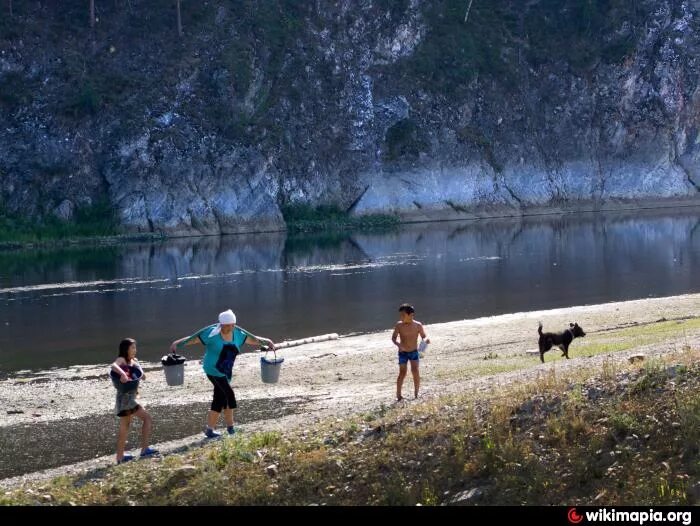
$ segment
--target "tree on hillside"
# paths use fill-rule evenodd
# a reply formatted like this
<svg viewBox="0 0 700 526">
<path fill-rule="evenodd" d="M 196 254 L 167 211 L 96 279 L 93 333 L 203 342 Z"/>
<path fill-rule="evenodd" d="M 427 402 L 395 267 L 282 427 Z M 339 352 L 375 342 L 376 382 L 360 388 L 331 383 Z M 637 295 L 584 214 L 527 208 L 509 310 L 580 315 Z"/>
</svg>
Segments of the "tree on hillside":
<svg viewBox="0 0 700 526">
<path fill-rule="evenodd" d="M 95 0 L 90 0 L 89 5 L 90 29 L 94 29 L 95 23 Z"/>
<path fill-rule="evenodd" d="M 469 2 L 465 15 L 464 23 L 466 23 L 467 22 L 470 11 L 473 1 L 474 0 L 469 0 Z"/>
<path fill-rule="evenodd" d="M 180 38 L 182 36 L 182 32 L 181 13 L 181 0 L 176 0 L 177 21 L 177 25 L 178 35 Z"/>
<path fill-rule="evenodd" d="M 9 16 L 12 17 L 13 15 L 13 2 L 12 0 L 8 0 L 9 6 Z"/>
</svg>

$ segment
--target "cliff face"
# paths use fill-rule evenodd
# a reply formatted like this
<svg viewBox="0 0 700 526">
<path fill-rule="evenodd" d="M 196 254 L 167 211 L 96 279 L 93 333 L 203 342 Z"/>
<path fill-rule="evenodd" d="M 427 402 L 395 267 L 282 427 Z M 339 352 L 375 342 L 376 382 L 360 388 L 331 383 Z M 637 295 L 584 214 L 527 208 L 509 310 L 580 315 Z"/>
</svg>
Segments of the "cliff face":
<svg viewBox="0 0 700 526">
<path fill-rule="evenodd" d="M 408 218 L 458 217 L 541 207 L 597 207 L 613 201 L 696 197 L 700 183 L 698 60 L 700 25 L 700 2 L 685 0 L 474 0 L 465 23 L 468 0 L 351 0 L 296 2 L 291 0 L 183 2 L 183 37 L 176 36 L 174 2 L 97 1 L 97 25 L 91 33 L 83 1 L 15 3 L 14 15 L 0 21 L 0 203 L 6 210 L 36 217 L 52 214 L 68 219 L 83 207 L 109 201 L 126 230 L 204 233 L 268 230 L 283 227 L 283 206 L 296 203 L 335 204 L 355 214 L 396 213 Z"/>
</svg>

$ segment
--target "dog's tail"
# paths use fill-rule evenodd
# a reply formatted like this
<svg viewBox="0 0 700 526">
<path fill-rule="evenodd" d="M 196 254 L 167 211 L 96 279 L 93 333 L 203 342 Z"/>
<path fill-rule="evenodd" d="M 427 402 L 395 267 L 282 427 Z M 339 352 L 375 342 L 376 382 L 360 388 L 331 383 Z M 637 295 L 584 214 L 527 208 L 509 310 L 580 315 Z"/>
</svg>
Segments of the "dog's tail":
<svg viewBox="0 0 700 526">
<path fill-rule="evenodd" d="M 542 330 L 543 326 L 541 322 L 538 322 L 538 334 L 542 335 Z"/>
</svg>

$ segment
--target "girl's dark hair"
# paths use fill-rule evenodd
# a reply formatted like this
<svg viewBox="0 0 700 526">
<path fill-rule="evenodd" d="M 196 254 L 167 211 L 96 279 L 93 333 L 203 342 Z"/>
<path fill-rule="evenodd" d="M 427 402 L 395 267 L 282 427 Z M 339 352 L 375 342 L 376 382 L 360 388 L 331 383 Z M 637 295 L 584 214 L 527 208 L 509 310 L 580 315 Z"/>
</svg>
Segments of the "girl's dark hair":
<svg viewBox="0 0 700 526">
<path fill-rule="evenodd" d="M 405 303 L 406 304 L 402 304 L 399 308 L 399 312 L 404 312 L 407 314 L 412 314 L 416 311 L 412 305 Z"/>
<path fill-rule="evenodd" d="M 128 352 L 130 346 L 137 342 L 131 338 L 125 338 L 120 342 L 119 347 L 119 351 L 118 356 L 124 358 L 129 363 Z"/>
</svg>

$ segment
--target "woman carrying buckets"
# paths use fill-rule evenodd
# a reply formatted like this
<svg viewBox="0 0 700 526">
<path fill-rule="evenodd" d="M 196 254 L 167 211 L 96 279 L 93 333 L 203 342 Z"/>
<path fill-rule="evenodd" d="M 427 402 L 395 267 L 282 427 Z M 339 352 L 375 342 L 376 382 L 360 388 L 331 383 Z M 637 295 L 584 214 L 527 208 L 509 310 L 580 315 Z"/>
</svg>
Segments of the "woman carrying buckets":
<svg viewBox="0 0 700 526">
<path fill-rule="evenodd" d="M 233 416 L 233 411 L 237 406 L 235 396 L 230 383 L 232 376 L 232 369 L 237 355 L 241 353 L 242 344 L 257 345 L 265 345 L 274 351 L 274 343 L 269 339 L 255 336 L 237 326 L 235 315 L 230 309 L 219 314 L 219 323 L 208 326 L 190 336 L 174 341 L 170 348 L 171 353 L 184 346 L 200 343 L 206 347 L 202 365 L 205 373 L 214 386 L 214 392 L 213 399 L 207 419 L 206 438 L 213 438 L 221 435 L 213 430 L 217 424 L 219 416 L 223 409 L 228 434 L 235 434 Z"/>
</svg>

